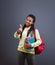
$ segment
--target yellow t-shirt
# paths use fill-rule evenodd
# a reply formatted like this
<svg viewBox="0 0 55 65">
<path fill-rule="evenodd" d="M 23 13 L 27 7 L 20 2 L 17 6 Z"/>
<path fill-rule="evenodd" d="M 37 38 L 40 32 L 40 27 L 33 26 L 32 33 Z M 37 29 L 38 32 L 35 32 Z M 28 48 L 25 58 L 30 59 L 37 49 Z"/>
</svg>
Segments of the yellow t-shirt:
<svg viewBox="0 0 55 65">
<path fill-rule="evenodd" d="M 26 27 L 23 32 L 22 34 L 22 38 L 21 39 L 20 38 L 20 33 L 18 36 L 17 31 L 14 33 L 14 37 L 17 38 L 18 38 L 21 40 L 19 42 L 17 50 L 23 52 L 33 54 L 35 54 L 34 48 L 40 45 L 41 43 L 40 35 L 38 29 L 35 30 L 35 33 L 37 41 L 30 45 L 33 47 L 33 48 L 29 50 L 24 48 L 25 38 L 27 37 L 27 33 L 30 28 L 31 27 L 28 28 Z M 29 36 L 30 38 L 30 35 Z"/>
</svg>

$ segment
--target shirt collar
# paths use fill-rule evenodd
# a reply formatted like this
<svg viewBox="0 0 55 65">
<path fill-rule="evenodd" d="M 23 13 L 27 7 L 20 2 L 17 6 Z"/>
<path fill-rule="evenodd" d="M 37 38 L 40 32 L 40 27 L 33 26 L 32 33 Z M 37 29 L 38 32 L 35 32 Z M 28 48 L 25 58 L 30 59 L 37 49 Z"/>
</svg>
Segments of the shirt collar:
<svg viewBox="0 0 55 65">
<path fill-rule="evenodd" d="M 25 27 L 26 30 L 28 30 L 32 27 L 30 25 L 29 27 Z"/>
</svg>

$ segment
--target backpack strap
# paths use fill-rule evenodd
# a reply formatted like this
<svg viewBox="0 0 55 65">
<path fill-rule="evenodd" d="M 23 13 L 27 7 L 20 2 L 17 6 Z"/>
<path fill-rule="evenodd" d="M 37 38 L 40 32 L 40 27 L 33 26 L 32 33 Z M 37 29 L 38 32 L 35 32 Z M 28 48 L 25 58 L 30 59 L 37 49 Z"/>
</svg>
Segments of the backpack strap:
<svg viewBox="0 0 55 65">
<path fill-rule="evenodd" d="M 34 37 L 36 42 L 36 34 L 35 36 L 36 33 L 35 32 L 37 28 L 34 28 Z M 42 36 L 40 36 L 42 43 L 43 44 L 44 44 L 44 40 L 43 40 Z"/>
<path fill-rule="evenodd" d="M 36 32 L 35 34 L 36 28 L 34 28 L 34 37 L 36 42 Z"/>
</svg>

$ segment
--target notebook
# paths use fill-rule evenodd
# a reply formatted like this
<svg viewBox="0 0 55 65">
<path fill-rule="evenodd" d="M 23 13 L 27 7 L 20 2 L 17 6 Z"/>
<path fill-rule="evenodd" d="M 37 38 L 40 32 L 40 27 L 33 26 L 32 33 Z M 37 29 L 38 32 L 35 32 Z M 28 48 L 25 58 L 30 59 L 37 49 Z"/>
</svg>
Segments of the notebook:
<svg viewBox="0 0 55 65">
<path fill-rule="evenodd" d="M 34 37 L 26 37 L 26 42 L 30 43 L 28 44 L 33 44 L 35 41 Z M 33 48 L 34 47 L 30 47 L 30 48 L 27 49 L 29 50 Z"/>
</svg>

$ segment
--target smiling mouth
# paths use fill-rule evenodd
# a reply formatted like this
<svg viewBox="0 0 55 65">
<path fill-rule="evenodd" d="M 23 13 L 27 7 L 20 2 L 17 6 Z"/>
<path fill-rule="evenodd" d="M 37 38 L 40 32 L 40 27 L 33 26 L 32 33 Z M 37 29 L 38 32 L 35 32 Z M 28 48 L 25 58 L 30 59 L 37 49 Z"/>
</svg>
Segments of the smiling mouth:
<svg viewBox="0 0 55 65">
<path fill-rule="evenodd" d="M 26 26 L 29 26 L 29 23 L 26 23 Z"/>
<path fill-rule="evenodd" d="M 29 24 L 27 21 L 26 24 Z"/>
<path fill-rule="evenodd" d="M 26 23 L 26 26 L 29 26 L 29 23 Z"/>
</svg>

